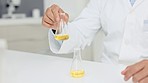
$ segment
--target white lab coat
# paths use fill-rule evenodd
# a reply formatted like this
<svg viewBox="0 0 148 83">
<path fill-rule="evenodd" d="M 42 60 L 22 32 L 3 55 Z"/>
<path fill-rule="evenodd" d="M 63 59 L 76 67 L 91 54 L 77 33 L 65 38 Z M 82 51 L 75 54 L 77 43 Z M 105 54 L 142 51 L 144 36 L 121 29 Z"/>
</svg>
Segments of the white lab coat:
<svg viewBox="0 0 148 83">
<path fill-rule="evenodd" d="M 107 62 L 117 63 L 128 62 L 134 62 L 148 57 L 148 0 L 136 0 L 135 4 L 132 7 L 131 5 L 129 1 L 130 0 L 91 0 L 89 4 L 87 6 L 82 12 L 79 17 L 75 19 L 72 23 L 69 23 L 68 28 L 68 32 L 70 36 L 69 40 L 65 41 L 64 41 L 62 45 L 53 38 L 53 35 L 51 31 L 49 31 L 49 38 L 50 46 L 51 50 L 55 53 L 67 53 L 72 52 L 75 47 L 79 47 L 83 48 L 91 43 L 94 37 L 99 30 L 102 29 L 105 34 L 104 44 L 103 42 L 104 49 L 102 59 L 102 61 Z"/>
</svg>

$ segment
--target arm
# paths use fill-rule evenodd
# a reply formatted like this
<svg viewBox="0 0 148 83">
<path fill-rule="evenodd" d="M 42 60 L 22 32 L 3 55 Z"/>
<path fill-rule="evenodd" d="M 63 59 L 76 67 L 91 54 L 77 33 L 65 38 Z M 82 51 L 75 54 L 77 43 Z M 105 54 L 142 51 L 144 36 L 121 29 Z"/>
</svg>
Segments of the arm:
<svg viewBox="0 0 148 83">
<path fill-rule="evenodd" d="M 82 12 L 79 17 L 74 20 L 73 22 L 68 24 L 68 33 L 70 38 L 67 40 L 62 42 L 64 43 L 61 45 L 53 38 L 53 34 L 52 36 L 50 30 L 49 33 L 49 38 L 50 46 L 51 50 L 55 53 L 67 53 L 72 52 L 74 48 L 78 47 L 83 48 L 85 48 L 85 46 L 90 44 L 92 41 L 97 31 L 101 28 L 100 19 L 100 14 L 99 3 L 100 5 L 99 1 L 101 0 L 91 0 L 89 4 L 87 6 Z"/>
<path fill-rule="evenodd" d="M 54 46 L 49 47 L 51 48 L 53 52 L 58 53 L 66 53 L 73 52 L 73 49 L 77 47 L 84 48 L 85 48 L 85 46 L 90 44 L 92 41 L 96 33 L 101 27 L 100 22 L 100 18 L 99 16 L 100 12 L 97 6 L 98 6 L 97 0 L 91 0 L 91 1 L 88 5 L 82 12 L 79 17 L 74 20 L 73 22 L 68 24 L 68 33 L 70 38 L 69 39 L 69 40 L 64 41 L 62 45 L 63 46 L 57 45 L 60 47 L 56 47 L 56 50 Z M 50 38 L 51 40 L 48 41 L 52 42 L 52 39 Z"/>
</svg>

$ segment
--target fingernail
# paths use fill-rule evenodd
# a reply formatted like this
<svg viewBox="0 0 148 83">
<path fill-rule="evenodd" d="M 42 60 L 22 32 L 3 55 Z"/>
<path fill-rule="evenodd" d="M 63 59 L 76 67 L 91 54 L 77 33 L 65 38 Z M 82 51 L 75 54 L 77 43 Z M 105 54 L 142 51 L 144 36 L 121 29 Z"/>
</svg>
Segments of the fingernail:
<svg viewBox="0 0 148 83">
<path fill-rule="evenodd" d="M 124 70 L 120 73 L 123 75 L 125 74 L 126 70 Z"/>
<path fill-rule="evenodd" d="M 125 78 L 123 79 L 126 81 L 129 79 Z"/>
<path fill-rule="evenodd" d="M 126 69 L 122 71 L 123 76 L 127 71 L 127 69 Z"/>
</svg>

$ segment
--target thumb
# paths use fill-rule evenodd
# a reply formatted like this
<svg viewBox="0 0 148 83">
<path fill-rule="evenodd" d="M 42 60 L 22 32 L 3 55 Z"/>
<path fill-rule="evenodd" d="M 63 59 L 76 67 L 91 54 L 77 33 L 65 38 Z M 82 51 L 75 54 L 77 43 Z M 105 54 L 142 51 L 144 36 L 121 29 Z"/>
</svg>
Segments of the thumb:
<svg viewBox="0 0 148 83">
<path fill-rule="evenodd" d="M 64 20 L 67 24 L 69 20 L 69 15 L 66 13 L 65 12 Z"/>
<path fill-rule="evenodd" d="M 61 20 L 62 19 L 67 23 L 69 19 L 69 15 L 66 13 L 61 9 L 59 12 L 60 16 Z"/>
</svg>

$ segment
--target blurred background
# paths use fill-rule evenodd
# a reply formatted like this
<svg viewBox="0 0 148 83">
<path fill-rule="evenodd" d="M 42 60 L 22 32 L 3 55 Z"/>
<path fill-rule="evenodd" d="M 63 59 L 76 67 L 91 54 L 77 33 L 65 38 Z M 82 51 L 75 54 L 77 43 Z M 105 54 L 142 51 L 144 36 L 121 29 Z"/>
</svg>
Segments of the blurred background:
<svg viewBox="0 0 148 83">
<path fill-rule="evenodd" d="M 49 48 L 50 43 L 48 43 L 48 38 L 47 33 L 48 35 L 48 29 L 42 26 L 41 22 L 44 11 L 54 3 L 58 4 L 58 5 L 66 11 L 70 16 L 70 21 L 74 20 L 80 13 L 85 6 L 86 6 L 89 1 L 90 0 L 0 0 L 0 39 L 4 39 L 7 40 L 9 50 L 14 50 L 27 52 L 43 54 L 48 55 L 64 57 L 68 57 L 71 58 L 72 56 L 72 54 L 62 55 L 56 55 L 51 52 Z M 91 46 L 86 47 L 86 48 L 83 52 L 82 57 L 83 59 L 88 60 L 99 61 L 102 51 L 102 44 L 103 36 L 104 36 L 101 31 L 98 34 L 91 45 Z"/>
</svg>

